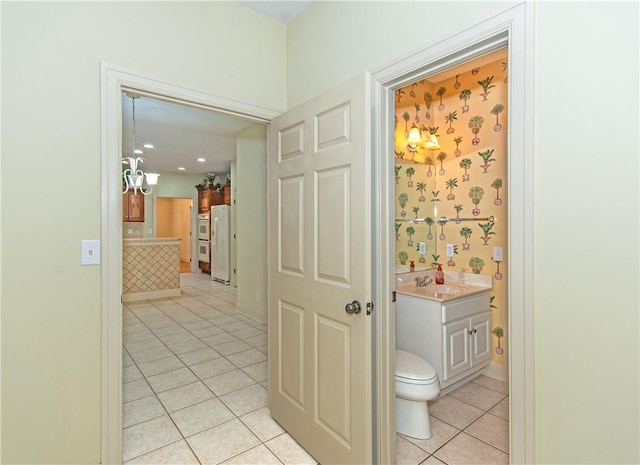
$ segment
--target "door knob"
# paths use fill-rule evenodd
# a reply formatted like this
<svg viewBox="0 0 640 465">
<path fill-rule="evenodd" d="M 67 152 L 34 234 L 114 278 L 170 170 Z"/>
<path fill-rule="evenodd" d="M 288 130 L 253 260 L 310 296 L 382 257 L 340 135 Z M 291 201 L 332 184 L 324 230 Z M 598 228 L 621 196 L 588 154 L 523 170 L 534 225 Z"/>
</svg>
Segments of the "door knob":
<svg viewBox="0 0 640 465">
<path fill-rule="evenodd" d="M 361 305 L 359 301 L 355 300 L 351 303 L 348 303 L 345 307 L 345 311 L 349 314 L 359 314 L 361 311 Z"/>
</svg>

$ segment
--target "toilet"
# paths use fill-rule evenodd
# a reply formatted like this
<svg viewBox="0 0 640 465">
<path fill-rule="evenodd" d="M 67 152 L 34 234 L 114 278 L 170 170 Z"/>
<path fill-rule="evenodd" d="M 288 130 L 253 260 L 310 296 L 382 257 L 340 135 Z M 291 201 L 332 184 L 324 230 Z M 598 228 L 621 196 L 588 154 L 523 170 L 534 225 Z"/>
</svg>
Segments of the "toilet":
<svg viewBox="0 0 640 465">
<path fill-rule="evenodd" d="M 396 349 L 396 375 L 395 379 L 396 397 L 396 428 L 398 432 L 408 436 L 420 439 L 428 439 L 432 436 L 428 414 L 427 401 L 437 397 L 440 391 L 440 385 L 436 372 L 428 362 L 412 353 Z"/>
</svg>

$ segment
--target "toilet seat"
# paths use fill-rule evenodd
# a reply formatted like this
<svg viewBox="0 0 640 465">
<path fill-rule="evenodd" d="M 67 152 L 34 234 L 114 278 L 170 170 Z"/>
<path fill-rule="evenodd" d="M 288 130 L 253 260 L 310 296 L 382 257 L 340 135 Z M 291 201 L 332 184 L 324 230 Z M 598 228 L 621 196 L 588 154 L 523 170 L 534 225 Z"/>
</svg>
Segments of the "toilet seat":
<svg viewBox="0 0 640 465">
<path fill-rule="evenodd" d="M 411 384 L 432 384 L 438 382 L 436 372 L 430 364 L 423 359 L 411 353 L 400 350 L 396 350 L 396 381 Z"/>
</svg>

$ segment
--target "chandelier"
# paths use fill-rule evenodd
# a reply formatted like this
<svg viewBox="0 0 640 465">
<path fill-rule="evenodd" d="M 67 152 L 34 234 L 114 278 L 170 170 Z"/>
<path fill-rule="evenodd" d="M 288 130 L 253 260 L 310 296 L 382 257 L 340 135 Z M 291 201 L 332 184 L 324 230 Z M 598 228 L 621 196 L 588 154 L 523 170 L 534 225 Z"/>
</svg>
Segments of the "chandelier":
<svg viewBox="0 0 640 465">
<path fill-rule="evenodd" d="M 140 97 L 127 93 L 127 96 L 131 98 L 132 102 L 132 116 L 133 124 L 132 126 L 133 140 L 131 156 L 121 158 L 123 165 L 128 165 L 128 167 L 123 169 L 122 173 L 123 177 L 124 189 L 123 194 L 132 189 L 135 195 L 139 192 L 146 196 L 152 193 L 153 186 L 157 185 L 159 174 L 157 173 L 143 172 L 140 166 L 145 160 L 138 155 L 144 153 L 136 147 L 136 131 L 135 108 L 135 99 Z M 145 180 L 147 188 L 142 187 Z"/>
</svg>

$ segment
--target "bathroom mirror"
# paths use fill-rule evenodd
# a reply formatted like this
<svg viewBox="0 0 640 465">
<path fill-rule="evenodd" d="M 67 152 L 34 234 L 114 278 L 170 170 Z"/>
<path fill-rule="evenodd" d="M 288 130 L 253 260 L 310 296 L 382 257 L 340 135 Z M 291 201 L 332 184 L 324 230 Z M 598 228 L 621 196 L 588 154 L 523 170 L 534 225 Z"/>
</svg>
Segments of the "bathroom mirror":
<svg viewBox="0 0 640 465">
<path fill-rule="evenodd" d="M 433 268 L 437 249 L 437 226 L 434 207 L 438 200 L 438 194 L 436 187 L 434 165 L 426 163 L 419 164 L 396 155 L 395 164 L 395 183 L 396 213 L 395 228 L 396 250 L 396 273 L 410 271 L 410 263 L 414 263 L 415 271 Z"/>
</svg>

